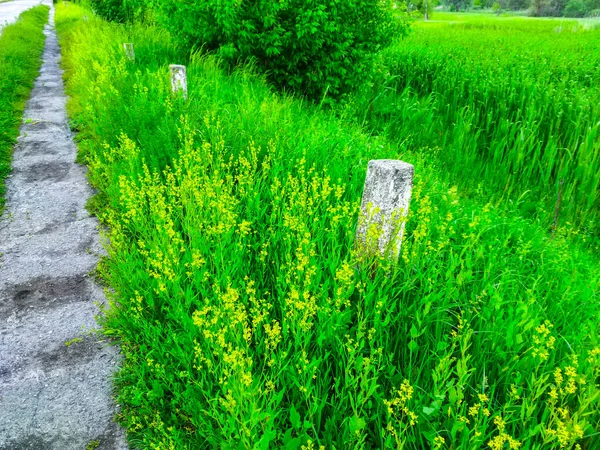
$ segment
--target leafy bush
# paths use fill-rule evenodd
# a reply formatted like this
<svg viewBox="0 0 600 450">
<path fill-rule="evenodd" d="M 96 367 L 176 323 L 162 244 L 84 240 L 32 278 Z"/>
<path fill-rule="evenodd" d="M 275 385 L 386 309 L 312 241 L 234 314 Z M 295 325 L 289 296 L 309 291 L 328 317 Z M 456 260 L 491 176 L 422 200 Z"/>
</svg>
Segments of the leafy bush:
<svg viewBox="0 0 600 450">
<path fill-rule="evenodd" d="M 515 11 L 520 10 L 527 10 L 531 3 L 527 0 L 509 0 L 508 3 L 508 9 Z"/>
<path fill-rule="evenodd" d="M 463 11 L 467 9 L 471 4 L 471 0 L 448 0 L 448 6 L 451 11 Z"/>
<path fill-rule="evenodd" d="M 567 4 L 564 11 L 564 15 L 568 17 L 584 17 L 586 10 L 586 6 L 583 0 L 570 0 Z"/>
<path fill-rule="evenodd" d="M 275 2 L 268 0 L 245 2 L 238 0 L 205 0 L 189 3 L 172 0 L 167 0 L 159 4 L 159 21 L 189 48 L 200 47 L 215 51 L 227 62 L 233 64 L 243 61 L 252 61 L 266 71 L 271 82 L 281 88 L 295 90 L 316 99 L 326 94 L 335 96 L 348 91 L 368 78 L 374 55 L 381 49 L 389 45 L 398 31 L 407 31 L 406 25 L 394 19 L 391 6 L 380 0 L 290 0 Z"/>
<path fill-rule="evenodd" d="M 566 5 L 564 11 L 564 15 L 568 17 L 600 17 L 600 0 L 570 0 Z"/>
<path fill-rule="evenodd" d="M 125 22 L 127 17 L 126 10 L 123 0 L 91 0 L 91 5 L 94 11 L 101 17 L 107 20 L 117 22 Z"/>
<path fill-rule="evenodd" d="M 119 23 L 132 22 L 137 19 L 146 19 L 149 3 L 144 0 L 91 0 L 92 9 L 101 17 L 106 20 Z"/>
</svg>

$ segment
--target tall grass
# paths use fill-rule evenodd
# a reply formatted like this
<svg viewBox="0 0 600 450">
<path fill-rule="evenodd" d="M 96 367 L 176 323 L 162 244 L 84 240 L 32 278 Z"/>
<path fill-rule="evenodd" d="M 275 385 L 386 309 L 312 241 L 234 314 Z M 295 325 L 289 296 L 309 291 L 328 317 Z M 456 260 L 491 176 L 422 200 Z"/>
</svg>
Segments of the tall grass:
<svg viewBox="0 0 600 450">
<path fill-rule="evenodd" d="M 5 180 L 10 171 L 12 148 L 16 141 L 26 101 L 33 86 L 34 79 L 38 75 L 45 38 L 43 32 L 44 25 L 47 21 L 49 8 L 45 6 L 39 6 L 23 13 L 16 22 L 3 28 L 0 34 L 0 215 L 4 209 Z"/>
<path fill-rule="evenodd" d="M 523 217 L 535 219 L 549 227 L 554 221 L 556 201 L 561 183 L 560 220 L 596 239 L 600 236 L 600 75 L 600 29 L 587 29 L 575 21 L 469 16 L 466 21 L 460 21 L 461 15 L 448 16 L 441 14 L 443 21 L 417 25 L 412 35 L 385 54 L 380 82 L 357 99 L 361 119 L 372 129 L 383 133 L 396 142 L 441 149 L 436 156 L 464 189 L 483 190 L 488 198 L 518 202 Z"/>
<path fill-rule="evenodd" d="M 106 24 L 75 5 L 58 5 L 56 18 L 66 64 L 70 114 L 79 130 L 81 157 L 90 166 L 90 178 L 99 191 L 94 207 L 108 231 L 108 255 L 99 270 L 111 287 L 111 304 L 102 320 L 104 333 L 119 339 L 125 360 L 115 383 L 131 445 L 141 449 L 266 448 L 521 448 L 525 449 L 594 448 L 598 446 L 600 353 L 598 291 L 600 272 L 597 256 L 573 246 L 562 227 L 551 240 L 545 229 L 497 210 L 482 196 L 465 199 L 423 147 L 409 151 L 380 138 L 369 137 L 358 128 L 294 99 L 274 95 L 262 80 L 247 69 L 227 75 L 214 59 L 192 55 L 188 62 L 189 100 L 170 95 L 167 64 L 184 60 L 161 30 L 139 27 L 125 28 Z M 417 179 L 400 262 L 358 262 L 352 248 L 367 160 L 374 158 L 398 158 L 415 163 Z M 122 42 L 134 42 L 137 62 L 126 62 Z"/>
</svg>

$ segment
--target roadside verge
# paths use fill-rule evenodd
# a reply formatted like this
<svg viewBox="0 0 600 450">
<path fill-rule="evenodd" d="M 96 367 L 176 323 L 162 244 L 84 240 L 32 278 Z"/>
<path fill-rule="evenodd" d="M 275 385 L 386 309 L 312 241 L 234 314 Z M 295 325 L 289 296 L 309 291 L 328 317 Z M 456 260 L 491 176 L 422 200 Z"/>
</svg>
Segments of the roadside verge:
<svg viewBox="0 0 600 450">
<path fill-rule="evenodd" d="M 4 210 L 5 180 L 10 171 L 12 148 L 18 135 L 26 100 L 28 99 L 35 79 L 39 72 L 45 39 L 43 31 L 44 25 L 48 20 L 49 7 L 43 5 L 34 8 L 23 13 L 15 23 L 5 27 L 0 37 L 0 213 Z"/>
</svg>

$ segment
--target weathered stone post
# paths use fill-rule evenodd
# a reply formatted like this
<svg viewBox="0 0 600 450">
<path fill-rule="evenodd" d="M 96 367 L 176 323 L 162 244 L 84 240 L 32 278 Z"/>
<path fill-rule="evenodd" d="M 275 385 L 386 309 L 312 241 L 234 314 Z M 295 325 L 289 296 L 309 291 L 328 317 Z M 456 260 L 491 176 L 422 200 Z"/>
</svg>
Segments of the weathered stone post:
<svg viewBox="0 0 600 450">
<path fill-rule="evenodd" d="M 404 228 L 413 186 L 414 166 L 399 160 L 371 160 L 368 165 L 356 238 L 356 247 L 362 255 L 373 255 L 377 252 L 385 258 L 396 260 L 399 256 Z"/>
<path fill-rule="evenodd" d="M 171 78 L 172 90 L 175 93 L 181 91 L 184 99 L 187 99 L 187 86 L 186 71 L 186 67 L 182 65 L 169 65 L 169 69 L 171 74 Z"/>
<path fill-rule="evenodd" d="M 135 57 L 134 44 L 132 43 L 125 43 L 123 44 L 125 51 L 125 52 L 127 59 L 131 61 L 135 61 Z"/>
</svg>

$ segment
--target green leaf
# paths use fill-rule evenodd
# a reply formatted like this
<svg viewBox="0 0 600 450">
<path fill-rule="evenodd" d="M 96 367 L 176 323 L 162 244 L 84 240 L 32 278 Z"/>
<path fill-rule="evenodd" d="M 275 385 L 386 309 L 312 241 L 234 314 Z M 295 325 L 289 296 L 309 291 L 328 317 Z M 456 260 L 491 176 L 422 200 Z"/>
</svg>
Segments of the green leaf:
<svg viewBox="0 0 600 450">
<path fill-rule="evenodd" d="M 410 335 L 413 339 L 418 337 L 420 334 L 418 330 L 414 324 L 411 327 L 410 331 Z"/>
<path fill-rule="evenodd" d="M 354 432 L 362 430 L 366 425 L 366 423 L 364 419 L 357 416 L 351 417 L 349 423 L 350 431 L 354 433 Z"/>
<path fill-rule="evenodd" d="M 300 415 L 295 408 L 293 404 L 290 409 L 290 421 L 293 427 L 297 429 L 299 429 L 301 425 L 301 419 Z"/>
<path fill-rule="evenodd" d="M 258 444 L 258 448 L 261 450 L 268 450 L 270 447 L 270 443 L 275 439 L 277 435 L 276 431 L 272 428 L 272 422 L 271 420 L 270 424 L 267 429 L 264 433 Z"/>
<path fill-rule="evenodd" d="M 423 407 L 423 413 L 428 416 L 432 414 L 436 411 L 435 408 L 429 407 Z"/>
<path fill-rule="evenodd" d="M 458 399 L 458 396 L 457 391 L 455 387 L 451 387 L 449 391 L 449 400 L 451 404 L 455 404 Z"/>
<path fill-rule="evenodd" d="M 300 438 L 293 438 L 287 442 L 284 448 L 287 450 L 295 450 L 301 447 L 302 441 Z"/>
</svg>

